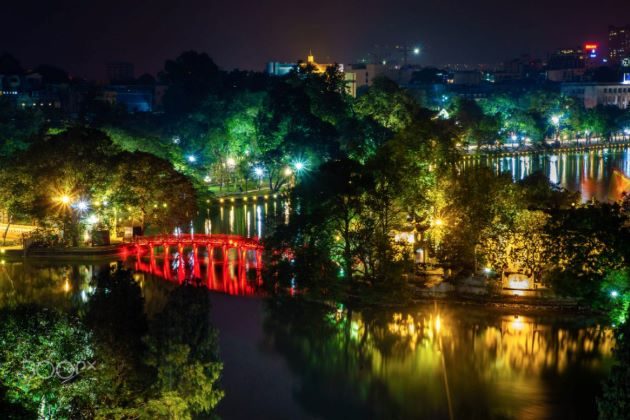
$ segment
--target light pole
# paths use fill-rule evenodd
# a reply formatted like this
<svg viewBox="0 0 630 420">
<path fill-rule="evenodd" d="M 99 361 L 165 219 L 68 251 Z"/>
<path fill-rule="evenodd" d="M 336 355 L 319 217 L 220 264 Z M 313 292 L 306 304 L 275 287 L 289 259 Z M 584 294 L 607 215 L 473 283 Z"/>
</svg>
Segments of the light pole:
<svg viewBox="0 0 630 420">
<path fill-rule="evenodd" d="M 559 128 L 561 116 L 557 115 L 553 115 L 551 118 L 551 121 L 552 123 L 555 127 L 555 137 L 556 143 L 559 139 Z"/>
<path fill-rule="evenodd" d="M 264 174 L 264 169 L 261 167 L 257 167 L 255 168 L 254 169 L 254 174 L 257 176 L 258 180 L 258 188 L 260 191 L 263 176 Z"/>
</svg>

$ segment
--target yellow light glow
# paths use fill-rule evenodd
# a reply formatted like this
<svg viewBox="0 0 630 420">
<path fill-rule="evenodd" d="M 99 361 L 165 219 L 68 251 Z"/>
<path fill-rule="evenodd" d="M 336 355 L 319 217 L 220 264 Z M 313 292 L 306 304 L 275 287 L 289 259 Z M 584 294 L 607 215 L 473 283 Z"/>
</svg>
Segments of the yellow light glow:
<svg viewBox="0 0 630 420">
<path fill-rule="evenodd" d="M 287 176 L 288 176 L 292 175 L 292 171 L 290 167 L 286 167 L 284 171 L 284 175 Z"/>
<path fill-rule="evenodd" d="M 434 222 L 435 226 L 441 226 L 445 223 L 444 222 L 441 218 L 437 218 Z"/>
<path fill-rule="evenodd" d="M 509 282 L 508 283 L 510 288 L 512 289 L 525 290 L 529 289 L 529 280 L 526 278 L 510 278 Z"/>
<path fill-rule="evenodd" d="M 71 198 L 67 195 L 61 195 L 63 196 L 59 197 L 59 200 L 62 204 L 67 205 L 71 202 Z"/>
</svg>

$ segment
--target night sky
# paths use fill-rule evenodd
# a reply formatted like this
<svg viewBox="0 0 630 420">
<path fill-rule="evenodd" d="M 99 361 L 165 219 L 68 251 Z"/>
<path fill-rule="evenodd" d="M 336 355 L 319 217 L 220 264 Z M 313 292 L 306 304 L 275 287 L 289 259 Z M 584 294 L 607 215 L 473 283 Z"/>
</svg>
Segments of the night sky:
<svg viewBox="0 0 630 420">
<path fill-rule="evenodd" d="M 495 0 L 394 0 L 382 1 L 358 0 L 274 1 L 150 0 L 6 0 L 0 10 L 0 51 L 12 52 L 27 68 L 43 63 L 59 66 L 73 74 L 89 78 L 103 78 L 107 61 L 129 61 L 136 65 L 136 75 L 146 72 L 154 73 L 161 69 L 164 61 L 187 49 L 206 51 L 221 67 L 262 70 L 266 62 L 272 60 L 296 60 L 304 57 L 311 48 L 318 62 L 355 62 L 373 49 L 374 44 L 406 43 L 423 46 L 423 55 L 416 61 L 420 64 L 473 63 L 495 63 L 527 53 L 543 58 L 555 48 L 578 45 L 587 40 L 605 41 L 608 24 L 630 24 L 630 2 L 626 0 L 604 0 L 587 2 L 578 0 L 529 0 L 525 1 Z"/>
</svg>

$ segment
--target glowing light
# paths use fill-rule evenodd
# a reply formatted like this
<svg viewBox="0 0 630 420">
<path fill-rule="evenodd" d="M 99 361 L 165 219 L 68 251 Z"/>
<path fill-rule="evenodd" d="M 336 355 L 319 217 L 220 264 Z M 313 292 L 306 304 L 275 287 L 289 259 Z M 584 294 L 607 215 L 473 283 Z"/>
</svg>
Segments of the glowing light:
<svg viewBox="0 0 630 420">
<path fill-rule="evenodd" d="M 530 284 L 529 281 L 526 277 L 520 278 L 516 277 L 518 278 L 510 278 L 508 282 L 509 286 L 509 288 L 514 289 L 522 290 L 526 290 L 530 288 Z"/>
<path fill-rule="evenodd" d="M 255 169 L 254 167 L 254 172 L 256 176 L 261 177 L 262 177 L 264 173 L 264 169 L 260 167 L 256 167 Z"/>
<path fill-rule="evenodd" d="M 296 161 L 294 164 L 294 166 L 295 170 L 299 173 L 300 171 L 304 170 L 305 166 L 305 164 L 304 163 L 300 161 Z"/>
<path fill-rule="evenodd" d="M 284 171 L 284 175 L 287 176 L 293 175 L 291 174 L 293 173 L 290 167 L 286 167 Z"/>
<path fill-rule="evenodd" d="M 610 292 L 610 296 L 614 298 L 618 297 L 618 292 L 615 290 L 614 290 Z"/>
<path fill-rule="evenodd" d="M 189 155 L 187 158 L 187 160 L 191 163 L 195 163 L 197 160 L 196 156 L 192 155 Z"/>
<path fill-rule="evenodd" d="M 212 180 L 213 179 L 209 176 L 205 176 L 204 178 L 204 182 L 206 183 L 210 183 Z"/>
<path fill-rule="evenodd" d="M 99 219 L 97 215 L 93 214 L 88 217 L 88 223 L 90 224 L 94 224 L 98 223 Z"/>
<path fill-rule="evenodd" d="M 444 222 L 441 218 L 437 218 L 436 220 L 435 218 L 434 225 L 437 226 L 441 226 L 445 223 Z"/>
<path fill-rule="evenodd" d="M 551 121 L 554 125 L 558 126 L 560 122 L 561 117 L 558 115 L 554 115 L 551 117 Z"/>
<path fill-rule="evenodd" d="M 514 318 L 511 323 L 511 326 L 513 330 L 519 331 L 523 330 L 524 326 L 523 320 L 518 316 L 514 316 Z"/>
<path fill-rule="evenodd" d="M 71 199 L 68 195 L 64 195 L 60 197 L 59 200 L 62 204 L 67 205 L 70 203 Z"/>
<path fill-rule="evenodd" d="M 87 202 L 82 200 L 82 201 L 77 202 L 75 206 L 76 206 L 77 210 L 81 211 L 85 211 L 87 210 L 89 206 Z"/>
<path fill-rule="evenodd" d="M 420 52 L 420 48 L 417 47 L 413 49 L 413 54 L 418 55 Z"/>
<path fill-rule="evenodd" d="M 236 162 L 234 158 L 228 158 L 226 161 L 226 165 L 229 167 L 233 168 L 236 164 Z"/>
<path fill-rule="evenodd" d="M 493 271 L 492 270 L 490 267 L 486 267 L 482 270 L 484 270 L 484 273 L 489 274 Z"/>
</svg>

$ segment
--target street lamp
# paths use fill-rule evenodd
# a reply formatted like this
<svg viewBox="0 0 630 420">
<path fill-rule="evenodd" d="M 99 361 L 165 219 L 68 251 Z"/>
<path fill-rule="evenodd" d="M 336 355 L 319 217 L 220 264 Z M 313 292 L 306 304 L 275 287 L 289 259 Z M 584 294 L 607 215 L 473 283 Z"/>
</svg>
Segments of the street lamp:
<svg viewBox="0 0 630 420">
<path fill-rule="evenodd" d="M 559 126 L 561 118 L 561 116 L 559 115 L 552 115 L 551 117 L 551 121 L 554 126 L 555 126 L 556 132 L 555 140 L 558 141 L 559 133 Z"/>
<path fill-rule="evenodd" d="M 413 54 L 415 55 L 419 55 L 420 53 L 420 49 L 419 47 L 415 47 L 413 50 Z"/>
<path fill-rule="evenodd" d="M 87 210 L 89 206 L 89 205 L 86 201 L 82 200 L 75 203 L 75 205 L 76 209 L 81 212 L 83 212 Z"/>
<path fill-rule="evenodd" d="M 258 187 L 260 188 L 260 187 L 264 173 L 264 169 L 261 167 L 255 167 L 254 170 L 254 174 L 257 176 L 259 183 Z"/>
<path fill-rule="evenodd" d="M 194 155 L 188 155 L 187 160 L 191 163 L 195 163 L 197 160 L 196 156 Z"/>
</svg>

